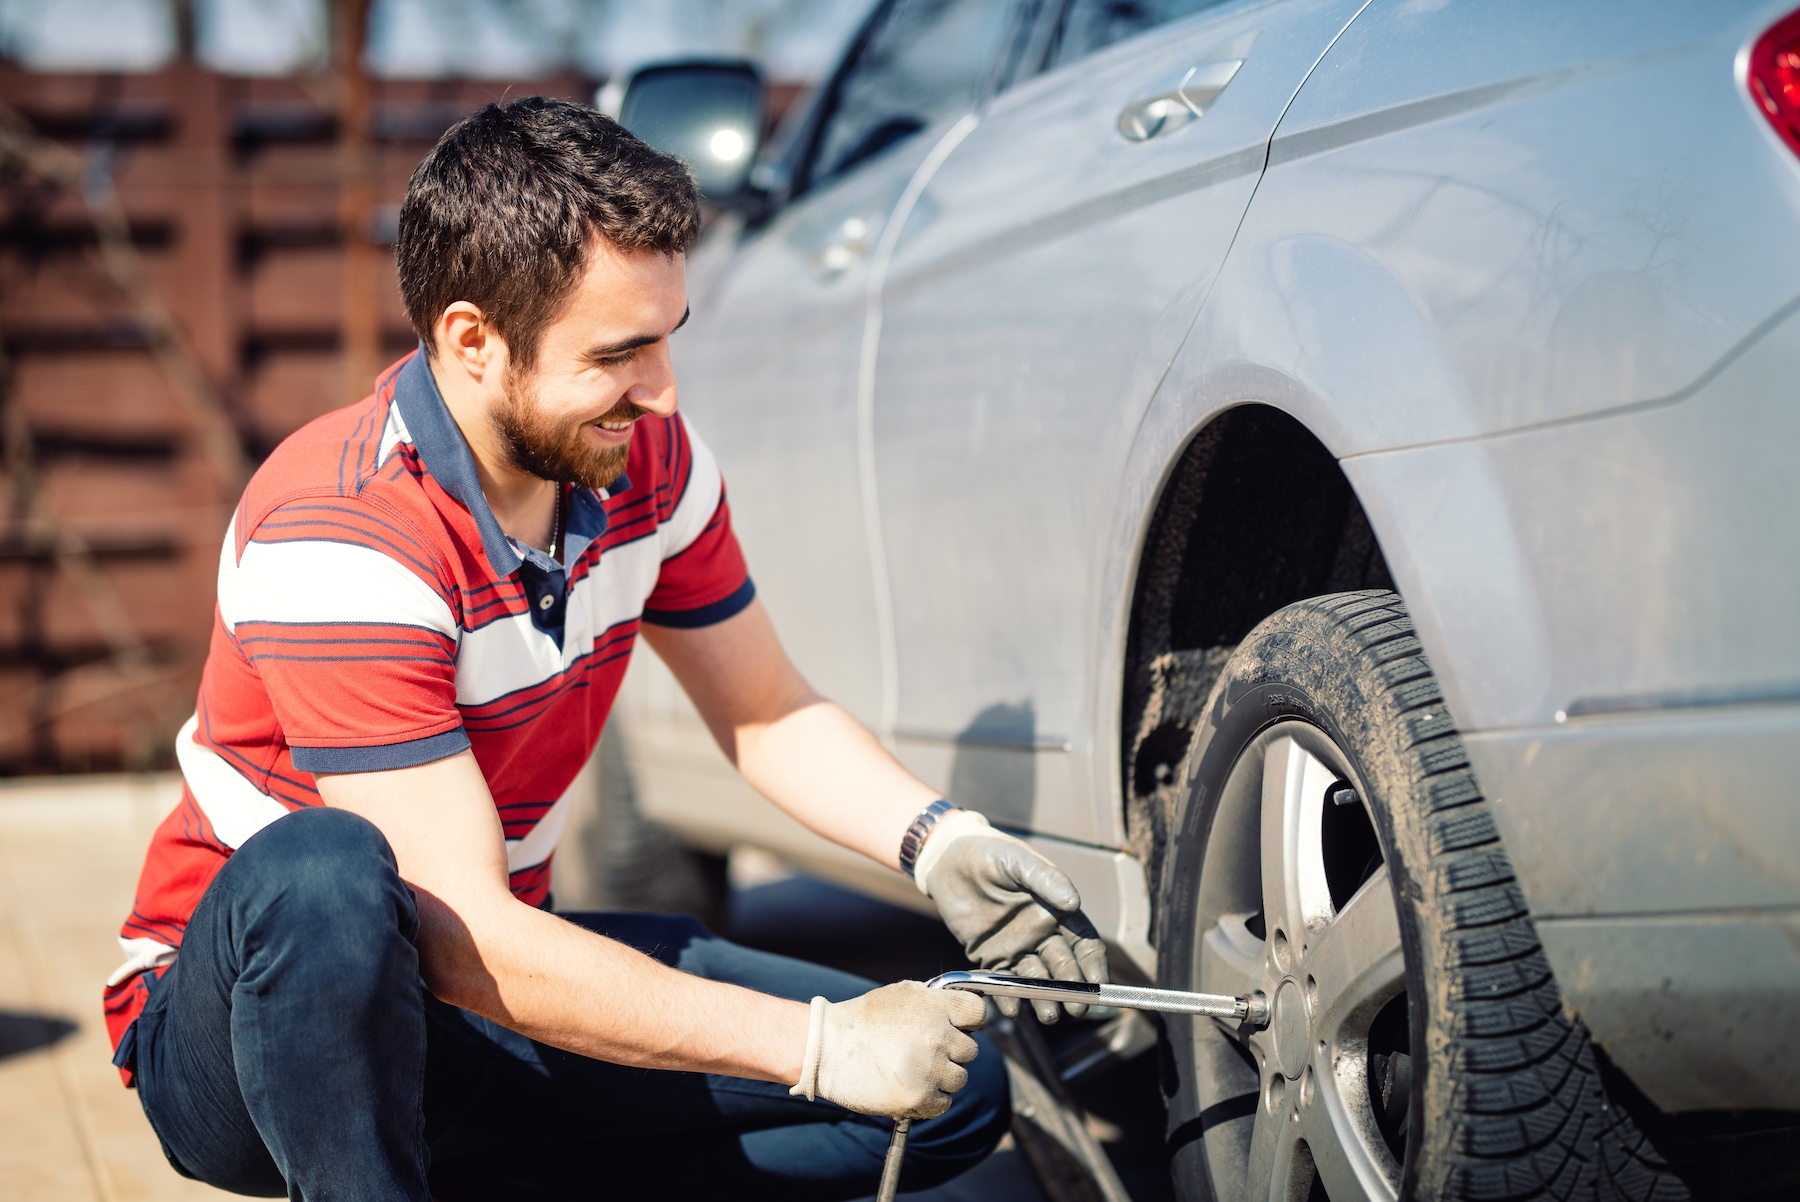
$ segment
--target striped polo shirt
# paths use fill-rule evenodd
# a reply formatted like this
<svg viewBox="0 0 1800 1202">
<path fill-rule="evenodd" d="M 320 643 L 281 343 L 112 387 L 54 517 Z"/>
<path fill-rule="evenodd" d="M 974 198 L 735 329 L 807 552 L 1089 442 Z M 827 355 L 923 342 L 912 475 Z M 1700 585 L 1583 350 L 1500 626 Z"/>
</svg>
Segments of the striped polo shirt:
<svg viewBox="0 0 1800 1202">
<path fill-rule="evenodd" d="M 625 474 L 608 490 L 564 489 L 565 535 L 558 560 L 504 535 L 481 490 L 473 456 L 441 397 L 422 353 L 417 351 L 384 373 L 369 399 L 316 420 L 285 440 L 253 477 L 232 518 L 221 552 L 214 629 L 195 712 L 176 737 L 185 788 L 180 802 L 155 832 L 120 939 L 127 960 L 107 983 L 104 1006 L 115 1045 L 143 1007 L 149 974 L 174 960 L 188 917 L 225 859 L 252 834 L 297 808 L 321 804 L 312 774 L 372 771 L 423 764 L 472 748 L 503 822 L 512 892 L 536 906 L 548 896 L 552 853 L 566 821 L 571 783 L 593 750 L 627 664 L 641 622 L 694 628 L 726 619 L 747 606 L 755 593 L 734 535 L 716 461 L 681 417 L 641 417 L 634 428 Z"/>
</svg>

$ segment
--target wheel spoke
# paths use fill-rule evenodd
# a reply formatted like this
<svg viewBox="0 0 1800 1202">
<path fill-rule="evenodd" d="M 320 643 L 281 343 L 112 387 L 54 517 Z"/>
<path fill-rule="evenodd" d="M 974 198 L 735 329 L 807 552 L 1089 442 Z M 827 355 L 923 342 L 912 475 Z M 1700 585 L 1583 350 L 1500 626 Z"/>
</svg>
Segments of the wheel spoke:
<svg viewBox="0 0 1800 1202">
<path fill-rule="evenodd" d="M 1311 932 L 1330 920 L 1331 904 L 1320 845 L 1321 815 L 1327 789 L 1337 778 L 1336 773 L 1289 736 L 1270 741 L 1264 761 L 1261 851 L 1265 916 L 1278 964 L 1286 968 L 1310 941 Z"/>
<path fill-rule="evenodd" d="M 1379 1134 L 1369 1101 L 1368 1027 L 1382 1007 L 1406 988 L 1399 923 L 1388 871 L 1384 866 L 1365 882 L 1318 935 L 1305 960 L 1306 982 L 1313 1001 L 1311 1036 L 1314 1040 L 1303 1098 L 1302 1123 L 1319 1177 L 1332 1198 L 1394 1198 L 1400 1170 Z"/>
<path fill-rule="evenodd" d="M 1310 1156 L 1302 1143 L 1301 1125 L 1295 1103 L 1294 1086 L 1276 1074 L 1272 1090 L 1266 1086 L 1256 1114 L 1245 1184 L 1245 1197 L 1249 1199 L 1267 1199 L 1271 1202 L 1299 1202 L 1304 1198 L 1311 1174 Z"/>
<path fill-rule="evenodd" d="M 1364 1028 L 1379 1007 L 1405 988 L 1404 961 L 1398 917 L 1387 868 L 1382 866 L 1319 933 L 1305 960 L 1313 1000 L 1314 1028 L 1317 1038 L 1333 1043 L 1347 1022 L 1354 1028 L 1359 1018 Z"/>
<path fill-rule="evenodd" d="M 1200 983 L 1205 992 L 1241 996 L 1268 989 L 1266 942 L 1258 939 L 1249 931 L 1246 920 L 1249 915 L 1224 915 L 1204 936 L 1201 947 Z"/>
<path fill-rule="evenodd" d="M 1370 1157 L 1362 1140 L 1346 1125 L 1352 1122 L 1351 1115 L 1342 1105 L 1329 1105 L 1325 1092 L 1315 1087 L 1319 1081 L 1309 1075 L 1300 1091 L 1300 1129 L 1309 1149 L 1313 1167 L 1330 1198 L 1385 1200 L 1396 1197 L 1394 1186 L 1383 1166 Z"/>
</svg>

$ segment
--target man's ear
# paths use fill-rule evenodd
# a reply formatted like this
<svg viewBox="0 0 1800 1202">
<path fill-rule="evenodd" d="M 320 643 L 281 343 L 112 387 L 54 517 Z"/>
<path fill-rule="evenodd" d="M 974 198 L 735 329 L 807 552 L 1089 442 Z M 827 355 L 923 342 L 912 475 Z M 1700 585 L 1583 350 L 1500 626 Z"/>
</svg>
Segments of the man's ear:
<svg viewBox="0 0 1800 1202">
<path fill-rule="evenodd" d="M 482 310 L 471 302 L 457 301 L 446 307 L 432 327 L 438 355 L 446 367 L 460 368 L 474 382 L 481 382 L 494 372 L 503 371 L 506 359 L 506 348 L 503 340 L 487 320 Z"/>
</svg>

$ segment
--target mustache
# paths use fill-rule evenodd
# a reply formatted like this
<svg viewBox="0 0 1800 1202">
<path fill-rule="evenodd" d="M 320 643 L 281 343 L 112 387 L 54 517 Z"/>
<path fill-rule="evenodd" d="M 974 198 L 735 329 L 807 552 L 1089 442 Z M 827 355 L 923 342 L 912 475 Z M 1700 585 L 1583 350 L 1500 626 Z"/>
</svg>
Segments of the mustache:
<svg viewBox="0 0 1800 1202">
<path fill-rule="evenodd" d="M 647 415 L 649 411 L 623 398 L 606 412 L 589 424 L 598 424 L 610 422 L 616 423 L 636 420 Z"/>
</svg>

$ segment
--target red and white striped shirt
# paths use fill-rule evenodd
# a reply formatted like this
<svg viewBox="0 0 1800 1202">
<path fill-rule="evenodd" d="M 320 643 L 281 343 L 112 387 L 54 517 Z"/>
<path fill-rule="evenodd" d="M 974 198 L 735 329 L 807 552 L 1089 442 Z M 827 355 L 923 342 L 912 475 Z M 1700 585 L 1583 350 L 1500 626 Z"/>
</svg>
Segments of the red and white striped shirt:
<svg viewBox="0 0 1800 1202">
<path fill-rule="evenodd" d="M 312 773 L 372 771 L 427 763 L 471 747 L 502 818 L 513 894 L 539 905 L 548 895 L 551 858 L 569 807 L 566 791 L 593 750 L 629 659 L 640 622 L 693 628 L 724 620 L 748 606 L 755 593 L 734 535 L 716 461 L 679 415 L 637 421 L 624 476 L 605 492 L 570 488 L 561 561 L 506 537 L 482 494 L 471 452 L 438 393 L 423 355 L 416 352 L 383 374 L 372 397 L 312 422 L 283 442 L 251 479 L 222 546 L 214 630 L 194 717 L 179 732 L 176 749 L 186 786 L 180 803 L 155 832 L 120 941 L 128 960 L 108 982 L 104 1005 L 115 1046 L 145 1004 L 146 977 L 175 959 L 188 918 L 227 856 L 261 828 L 300 807 L 321 804 Z"/>
</svg>

